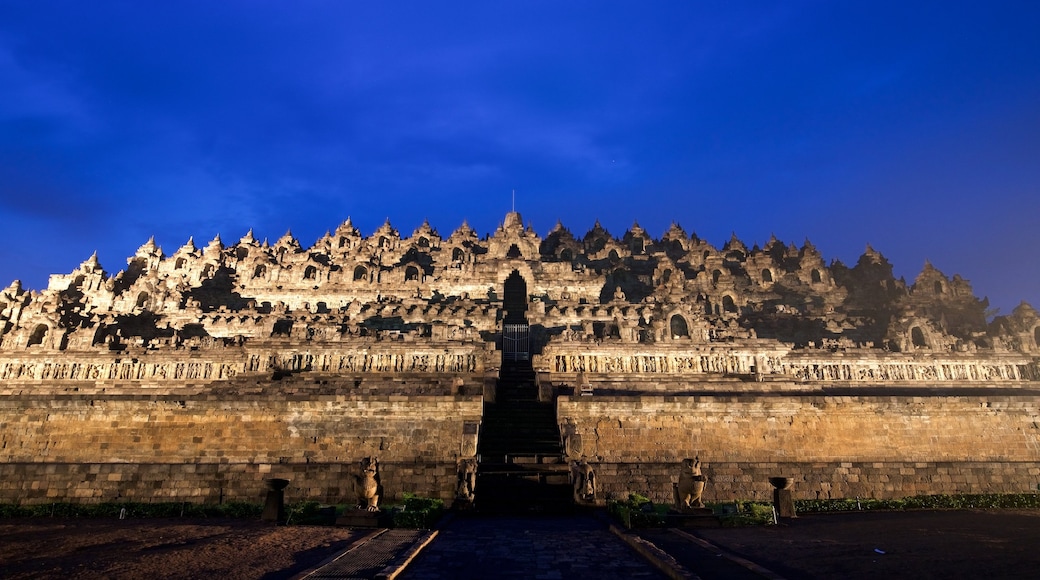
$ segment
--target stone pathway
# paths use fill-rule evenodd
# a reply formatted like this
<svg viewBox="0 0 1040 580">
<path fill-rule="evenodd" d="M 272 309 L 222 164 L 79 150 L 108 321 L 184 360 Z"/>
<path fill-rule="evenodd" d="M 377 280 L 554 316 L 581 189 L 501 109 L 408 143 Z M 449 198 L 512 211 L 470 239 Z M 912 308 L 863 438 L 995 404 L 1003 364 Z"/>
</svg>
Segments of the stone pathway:
<svg viewBox="0 0 1040 580">
<path fill-rule="evenodd" d="M 657 579 L 666 577 L 608 530 L 602 522 L 589 517 L 497 517 L 493 518 L 457 517 L 448 524 L 431 544 L 424 549 L 399 577 L 406 580 L 499 578 L 538 579 L 595 578 L 599 580 L 616 578 Z"/>
<path fill-rule="evenodd" d="M 425 532 L 419 530 L 401 529 L 381 530 L 355 543 L 332 561 L 301 577 L 311 580 L 373 579 L 380 573 L 403 552 L 420 540 Z"/>
</svg>

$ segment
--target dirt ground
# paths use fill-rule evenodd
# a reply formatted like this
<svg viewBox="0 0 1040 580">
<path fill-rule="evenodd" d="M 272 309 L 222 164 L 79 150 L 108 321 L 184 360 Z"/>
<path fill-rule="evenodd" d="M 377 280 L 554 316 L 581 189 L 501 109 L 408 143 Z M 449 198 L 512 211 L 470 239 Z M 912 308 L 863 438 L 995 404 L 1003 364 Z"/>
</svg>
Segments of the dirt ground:
<svg viewBox="0 0 1040 580">
<path fill-rule="evenodd" d="M 764 566 L 788 578 L 971 578 L 1036 578 L 1040 565 L 1040 510 L 966 511 L 925 511 L 806 515 L 780 526 L 699 530 L 699 536 Z M 0 576 L 7 578 L 225 578 L 234 579 L 289 578 L 320 563 L 364 534 L 344 528 L 300 526 L 278 527 L 247 520 L 194 520 L 172 519 L 125 520 L 37 518 L 0 520 Z"/>
<path fill-rule="evenodd" d="M 868 512 L 849 514 L 821 514 L 802 516 L 780 526 L 699 530 L 698 535 L 790 579 L 811 578 L 877 579 L 882 578 L 1040 578 L 1040 510 L 953 511 Z"/>
<path fill-rule="evenodd" d="M 199 520 L 165 519 L 128 520 L 34 518 L 0 520 L 0 578 L 100 578 L 123 579 L 158 578 L 224 578 L 228 579 L 287 578 L 315 566 L 364 534 L 344 528 L 305 526 L 276 526 L 248 520 Z"/>
</svg>

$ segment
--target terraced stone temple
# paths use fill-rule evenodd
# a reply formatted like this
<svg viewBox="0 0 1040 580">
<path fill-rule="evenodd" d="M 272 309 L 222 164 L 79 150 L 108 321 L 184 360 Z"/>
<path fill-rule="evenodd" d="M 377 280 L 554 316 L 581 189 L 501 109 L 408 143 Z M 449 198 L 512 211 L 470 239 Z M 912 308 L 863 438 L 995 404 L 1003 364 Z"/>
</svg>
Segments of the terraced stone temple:
<svg viewBox="0 0 1040 580">
<path fill-rule="evenodd" d="M 260 501 L 268 478 L 287 478 L 286 498 L 349 502 L 362 458 L 378 457 L 385 502 L 413 493 L 455 500 L 466 460 L 478 460 L 474 505 L 508 505 L 520 495 L 548 505 L 568 500 L 574 467 L 584 459 L 595 474 L 597 501 L 632 491 L 670 502 L 682 459 L 700 455 L 708 482 L 704 500 L 771 497 L 770 476 L 793 477 L 795 497 L 895 497 L 925 493 L 1022 492 L 1040 486 L 1040 315 L 1028 303 L 992 320 L 966 280 L 926 265 L 913 282 L 896 279 L 887 260 L 869 246 L 854 266 L 826 260 L 809 241 L 798 247 L 775 239 L 750 248 L 734 236 L 719 249 L 674 225 L 657 239 L 635 224 L 619 238 L 596 225 L 580 239 L 559 223 L 543 238 L 512 212 L 494 233 L 482 237 L 465 223 L 445 239 L 426 222 L 405 238 L 388 222 L 366 238 L 348 220 L 306 249 L 289 232 L 272 244 L 248 234 L 228 246 L 217 236 L 200 248 L 190 239 L 169 256 L 150 239 L 113 276 L 92 256 L 69 274 L 53 275 L 45 291 L 25 290 L 17 280 L 0 293 L 0 502 L 88 501 Z"/>
</svg>

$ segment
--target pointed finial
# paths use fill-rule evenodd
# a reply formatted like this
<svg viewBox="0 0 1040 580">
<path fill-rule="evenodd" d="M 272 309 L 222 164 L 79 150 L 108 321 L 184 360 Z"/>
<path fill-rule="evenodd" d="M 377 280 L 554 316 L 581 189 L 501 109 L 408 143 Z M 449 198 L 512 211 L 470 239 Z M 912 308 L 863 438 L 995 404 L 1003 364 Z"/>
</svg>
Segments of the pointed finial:
<svg viewBox="0 0 1040 580">
<path fill-rule="evenodd" d="M 92 270 L 97 268 L 100 266 L 97 254 L 97 250 L 94 250 L 91 256 L 85 261 L 83 265 Z"/>
</svg>

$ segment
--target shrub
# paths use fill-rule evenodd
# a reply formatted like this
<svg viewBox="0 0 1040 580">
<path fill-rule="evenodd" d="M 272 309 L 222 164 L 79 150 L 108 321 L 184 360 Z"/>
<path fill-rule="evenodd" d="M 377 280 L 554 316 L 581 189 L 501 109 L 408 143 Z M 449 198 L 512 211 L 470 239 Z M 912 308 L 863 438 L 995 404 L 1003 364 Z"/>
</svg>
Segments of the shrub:
<svg viewBox="0 0 1040 580">
<path fill-rule="evenodd" d="M 661 527 L 666 524 L 666 515 L 669 510 L 668 504 L 655 504 L 647 497 L 634 493 L 630 493 L 627 500 L 615 500 L 608 502 L 608 513 L 626 528 Z"/>
<path fill-rule="evenodd" d="M 421 497 L 405 492 L 403 496 L 403 501 L 401 505 L 395 505 L 388 508 L 391 527 L 400 528 L 410 528 L 425 529 L 432 528 L 444 513 L 444 500 Z"/>
<path fill-rule="evenodd" d="M 731 504 L 733 508 L 729 510 L 723 509 L 722 505 L 712 506 L 714 511 L 719 517 L 723 526 L 728 527 L 733 527 L 763 525 L 773 524 L 773 508 L 771 503 L 744 501 L 736 501 Z"/>
<path fill-rule="evenodd" d="M 77 504 L 62 502 L 55 503 L 22 506 L 8 504 L 0 505 L 0 517 L 49 517 L 72 518 L 116 518 L 125 513 L 125 517 L 144 518 L 172 518 L 181 517 L 204 518 L 211 517 L 234 518 L 258 518 L 263 508 L 258 504 L 243 502 L 231 502 L 223 504 L 202 504 L 183 502 L 142 503 L 138 502 L 106 502 L 94 504 Z"/>
<path fill-rule="evenodd" d="M 807 513 L 886 510 L 929 509 L 1013 509 L 1040 508 L 1040 494 L 1025 493 L 1021 494 L 986 494 L 926 495 L 895 499 L 843 499 L 795 500 L 796 511 Z"/>
</svg>

